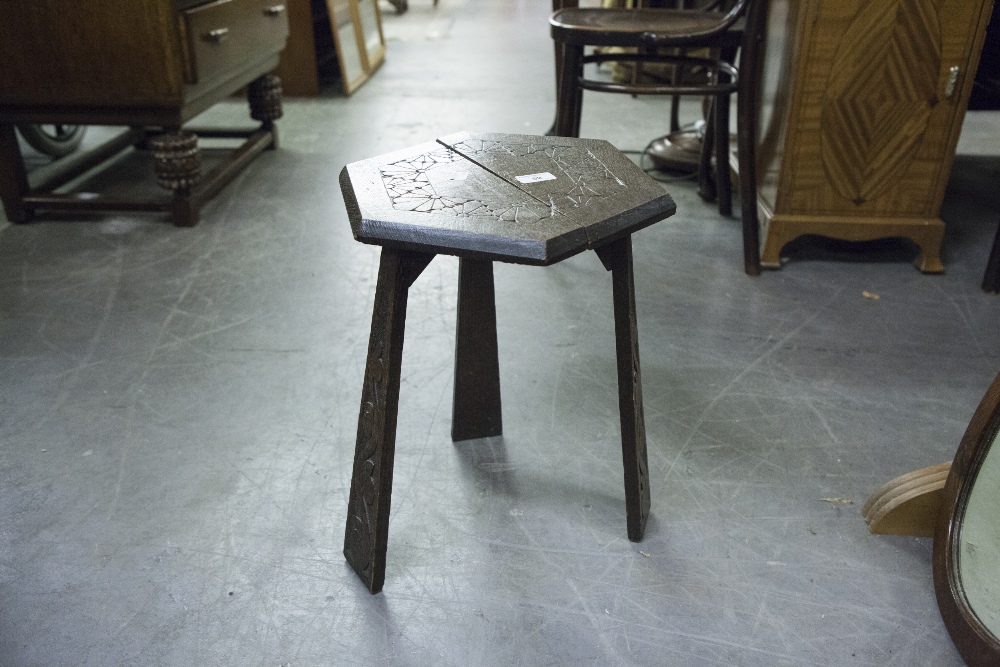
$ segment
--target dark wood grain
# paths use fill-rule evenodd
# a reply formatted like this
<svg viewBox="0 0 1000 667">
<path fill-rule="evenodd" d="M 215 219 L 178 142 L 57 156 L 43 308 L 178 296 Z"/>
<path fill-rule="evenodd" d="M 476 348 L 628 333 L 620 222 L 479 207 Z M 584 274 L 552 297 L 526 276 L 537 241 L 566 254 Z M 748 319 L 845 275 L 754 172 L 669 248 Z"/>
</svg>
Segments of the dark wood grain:
<svg viewBox="0 0 1000 667">
<path fill-rule="evenodd" d="M 607 270 L 612 272 L 620 414 L 628 536 L 631 541 L 640 541 L 643 537 L 650 506 L 650 497 L 646 437 L 644 419 L 635 300 L 631 237 L 626 237 L 595 250 Z"/>
<path fill-rule="evenodd" d="M 1000 374 L 988 389 L 973 416 L 957 451 L 945 486 L 943 500 L 934 538 L 933 565 L 935 591 L 941 615 L 956 647 L 970 667 L 995 667 L 1000 664 L 1000 639 L 983 626 L 967 603 L 958 569 L 961 529 L 961 525 L 976 478 L 987 456 L 998 456 L 1000 452 L 991 452 L 993 442 L 1000 428 Z"/>
<path fill-rule="evenodd" d="M 439 143 L 447 146 L 478 166 L 502 178 L 509 184 L 528 194 L 541 204 L 572 220 L 586 231 L 588 247 L 597 247 L 614 238 L 637 231 L 670 215 L 675 209 L 673 201 L 663 188 L 609 142 L 601 140 L 499 133 L 458 133 L 437 139 Z M 549 175 L 546 180 L 523 182 L 523 176 L 543 173 Z"/>
<path fill-rule="evenodd" d="M 486 170 L 477 167 L 450 149 L 436 142 L 429 142 L 405 150 L 347 165 L 341 179 L 342 191 L 358 203 L 348 211 L 354 237 L 359 241 L 383 245 L 388 243 L 420 246 L 430 252 L 462 255 L 470 251 L 509 261 L 546 265 L 587 248 L 587 232 L 577 222 Z"/>
<path fill-rule="evenodd" d="M 23 197 L 29 193 L 29 186 L 20 149 L 13 124 L 0 124 L 0 195 L 7 219 L 15 223 L 22 223 L 27 221 L 29 217 L 29 211 L 23 205 Z"/>
<path fill-rule="evenodd" d="M 433 255 L 402 252 L 387 247 L 382 249 L 359 418 L 344 547 L 345 557 L 371 592 L 375 593 L 382 589 L 384 581 L 400 378 L 408 288 L 432 259 Z"/>
<path fill-rule="evenodd" d="M 677 207 L 664 189 L 609 143 L 598 140 L 526 135 L 458 133 L 404 150 L 347 165 L 340 179 L 345 198 L 356 203 L 347 209 L 355 239 L 379 245 L 391 244 L 432 252 L 546 266 L 635 231 L 672 215 Z M 548 179 L 534 183 L 520 181 L 517 177 L 548 172 Z"/>
<path fill-rule="evenodd" d="M 148 106 L 181 105 L 184 94 L 184 59 L 176 11 L 170 0 L 102 0 L 98 2 L 80 2 L 76 0 L 39 0 L 30 2 L 0 2 L 0 105 L 18 102 L 27 104 L 106 105 L 113 94 L 115 104 L 123 106 Z"/>
<path fill-rule="evenodd" d="M 460 263 L 457 315 L 456 354 L 453 405 L 452 439 L 456 441 L 502 435 L 502 419 L 493 270 L 492 262 L 461 258 Z"/>
</svg>

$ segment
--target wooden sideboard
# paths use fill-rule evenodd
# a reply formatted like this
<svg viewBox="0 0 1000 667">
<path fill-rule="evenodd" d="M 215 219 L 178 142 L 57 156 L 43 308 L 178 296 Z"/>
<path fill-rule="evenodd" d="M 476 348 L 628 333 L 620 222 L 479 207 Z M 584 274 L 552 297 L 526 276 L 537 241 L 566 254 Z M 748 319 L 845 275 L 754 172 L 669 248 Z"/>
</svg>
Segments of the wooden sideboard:
<svg viewBox="0 0 1000 667">
<path fill-rule="evenodd" d="M 280 116 L 280 82 L 266 74 L 276 67 L 288 33 L 287 10 L 280 0 L 158 0 L 35 0 L 0 3 L 0 164 L 0 193 L 9 219 L 23 223 L 38 209 L 86 208 L 100 210 L 172 210 L 177 224 L 195 224 L 198 207 L 256 154 L 275 143 L 273 120 Z M 172 202 L 125 202 L 94 197 L 52 195 L 51 188 L 29 188 L 12 126 L 17 123 L 125 125 L 135 129 L 130 142 L 120 142 L 100 155 L 105 158 L 132 145 L 155 148 L 159 182 L 175 192 Z M 201 178 L 197 144 L 191 145 L 190 135 L 177 135 L 183 124 L 212 105 L 250 83 L 251 115 L 263 125 L 255 132 L 213 131 L 210 136 L 246 137 L 248 141 L 229 164 Z"/>
<path fill-rule="evenodd" d="M 781 247 L 798 236 L 812 234 L 854 241 L 891 237 L 908 237 L 920 248 L 916 266 L 927 273 L 944 271 L 939 256 L 944 227 L 939 213 L 993 2 L 986 0 L 770 0 L 757 139 L 758 161 L 758 207 L 761 224 L 761 260 L 764 267 L 779 268 Z"/>
</svg>

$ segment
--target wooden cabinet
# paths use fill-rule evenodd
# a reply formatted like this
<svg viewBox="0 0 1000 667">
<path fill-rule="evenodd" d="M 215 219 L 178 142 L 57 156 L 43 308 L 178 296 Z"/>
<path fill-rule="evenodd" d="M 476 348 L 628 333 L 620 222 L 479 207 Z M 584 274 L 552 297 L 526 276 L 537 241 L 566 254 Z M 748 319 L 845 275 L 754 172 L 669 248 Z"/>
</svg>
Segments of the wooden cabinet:
<svg viewBox="0 0 1000 667">
<path fill-rule="evenodd" d="M 851 241 L 901 236 L 913 240 L 921 250 L 916 264 L 924 272 L 941 272 L 940 248 L 944 227 L 939 212 L 993 0 L 771 0 L 769 9 L 758 133 L 758 207 L 761 221 L 762 265 L 779 269 L 781 247 L 798 236 L 812 233 Z"/>
<path fill-rule="evenodd" d="M 287 17 L 280 0 L 222 0 L 196 3 L 170 0 L 103 0 L 94 3 L 75 0 L 33 0 L 29 2 L 0 2 L 0 121 L 75 122 L 90 124 L 160 125 L 177 126 L 276 66 L 288 32 Z M 216 41 L 208 34 L 213 29 L 228 31 Z M 282 7 L 276 14 L 264 15 L 269 7 Z"/>
<path fill-rule="evenodd" d="M 272 121 L 280 116 L 280 82 L 266 73 L 275 68 L 288 34 L 287 10 L 281 0 L 99 0 L 0 1 L 0 150 L 0 195 L 10 220 L 23 223 L 38 209 L 83 207 L 101 210 L 173 210 L 177 224 L 194 224 L 199 206 L 255 154 L 276 142 Z M 94 197 L 78 198 L 52 195 L 50 188 L 29 189 L 12 127 L 18 123 L 100 124 L 132 126 L 137 148 L 158 142 L 164 149 L 156 155 L 159 182 L 175 192 L 173 202 L 122 202 Z M 252 116 L 263 124 L 256 132 L 213 131 L 213 136 L 248 137 L 248 142 L 235 155 L 236 161 L 201 178 L 197 146 L 183 148 L 191 138 L 159 140 L 141 127 L 175 135 L 186 121 L 250 83 Z M 107 158 L 133 144 L 120 141 L 101 155 Z M 56 178 L 54 188 L 68 179 Z"/>
</svg>

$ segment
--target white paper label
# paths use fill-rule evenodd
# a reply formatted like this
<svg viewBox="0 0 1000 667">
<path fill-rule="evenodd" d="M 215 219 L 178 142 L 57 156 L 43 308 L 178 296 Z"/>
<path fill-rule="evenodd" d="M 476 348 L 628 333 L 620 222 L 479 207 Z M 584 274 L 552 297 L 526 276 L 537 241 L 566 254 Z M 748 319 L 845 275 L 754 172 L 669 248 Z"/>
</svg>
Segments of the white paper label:
<svg viewBox="0 0 1000 667">
<path fill-rule="evenodd" d="M 541 182 L 551 180 L 556 180 L 557 177 L 548 172 L 547 172 L 533 174 L 520 176 L 516 176 L 516 180 L 523 184 L 527 184 Z"/>
<path fill-rule="evenodd" d="M 451 175 L 450 180 L 454 180 L 457 181 L 462 180 L 466 180 L 468 176 L 468 172 L 460 172 Z"/>
</svg>

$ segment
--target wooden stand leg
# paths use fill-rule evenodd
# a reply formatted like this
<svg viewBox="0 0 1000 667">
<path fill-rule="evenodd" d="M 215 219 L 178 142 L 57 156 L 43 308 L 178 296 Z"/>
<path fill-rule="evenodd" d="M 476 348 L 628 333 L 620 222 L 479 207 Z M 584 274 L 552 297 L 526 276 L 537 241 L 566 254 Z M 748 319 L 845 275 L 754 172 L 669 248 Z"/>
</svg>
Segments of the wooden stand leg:
<svg viewBox="0 0 1000 667">
<path fill-rule="evenodd" d="M 452 437 L 454 441 L 502 435 L 502 420 L 493 271 L 492 262 L 460 258 Z"/>
<path fill-rule="evenodd" d="M 625 237 L 595 250 L 607 270 L 612 271 L 618 373 L 619 401 L 624 469 L 628 538 L 632 541 L 642 540 L 650 506 L 647 451 L 644 422 L 634 286 L 631 238 Z"/>
<path fill-rule="evenodd" d="M 400 375 L 408 288 L 434 256 L 383 248 L 381 256 L 359 419 L 344 546 L 344 556 L 372 593 L 380 592 L 384 582 Z"/>
<path fill-rule="evenodd" d="M 174 193 L 173 208 L 174 225 L 181 227 L 194 226 L 198 221 L 198 205 L 192 200 L 191 191 L 201 180 L 201 160 L 196 136 L 188 132 L 173 131 L 150 139 L 149 144 L 153 151 L 156 176 L 160 185 Z"/>
<path fill-rule="evenodd" d="M 7 218 L 14 223 L 23 223 L 28 221 L 30 217 L 29 211 L 23 204 L 23 197 L 27 195 L 30 190 L 22 157 L 15 132 L 14 124 L 0 124 L 0 195 Z"/>
</svg>

